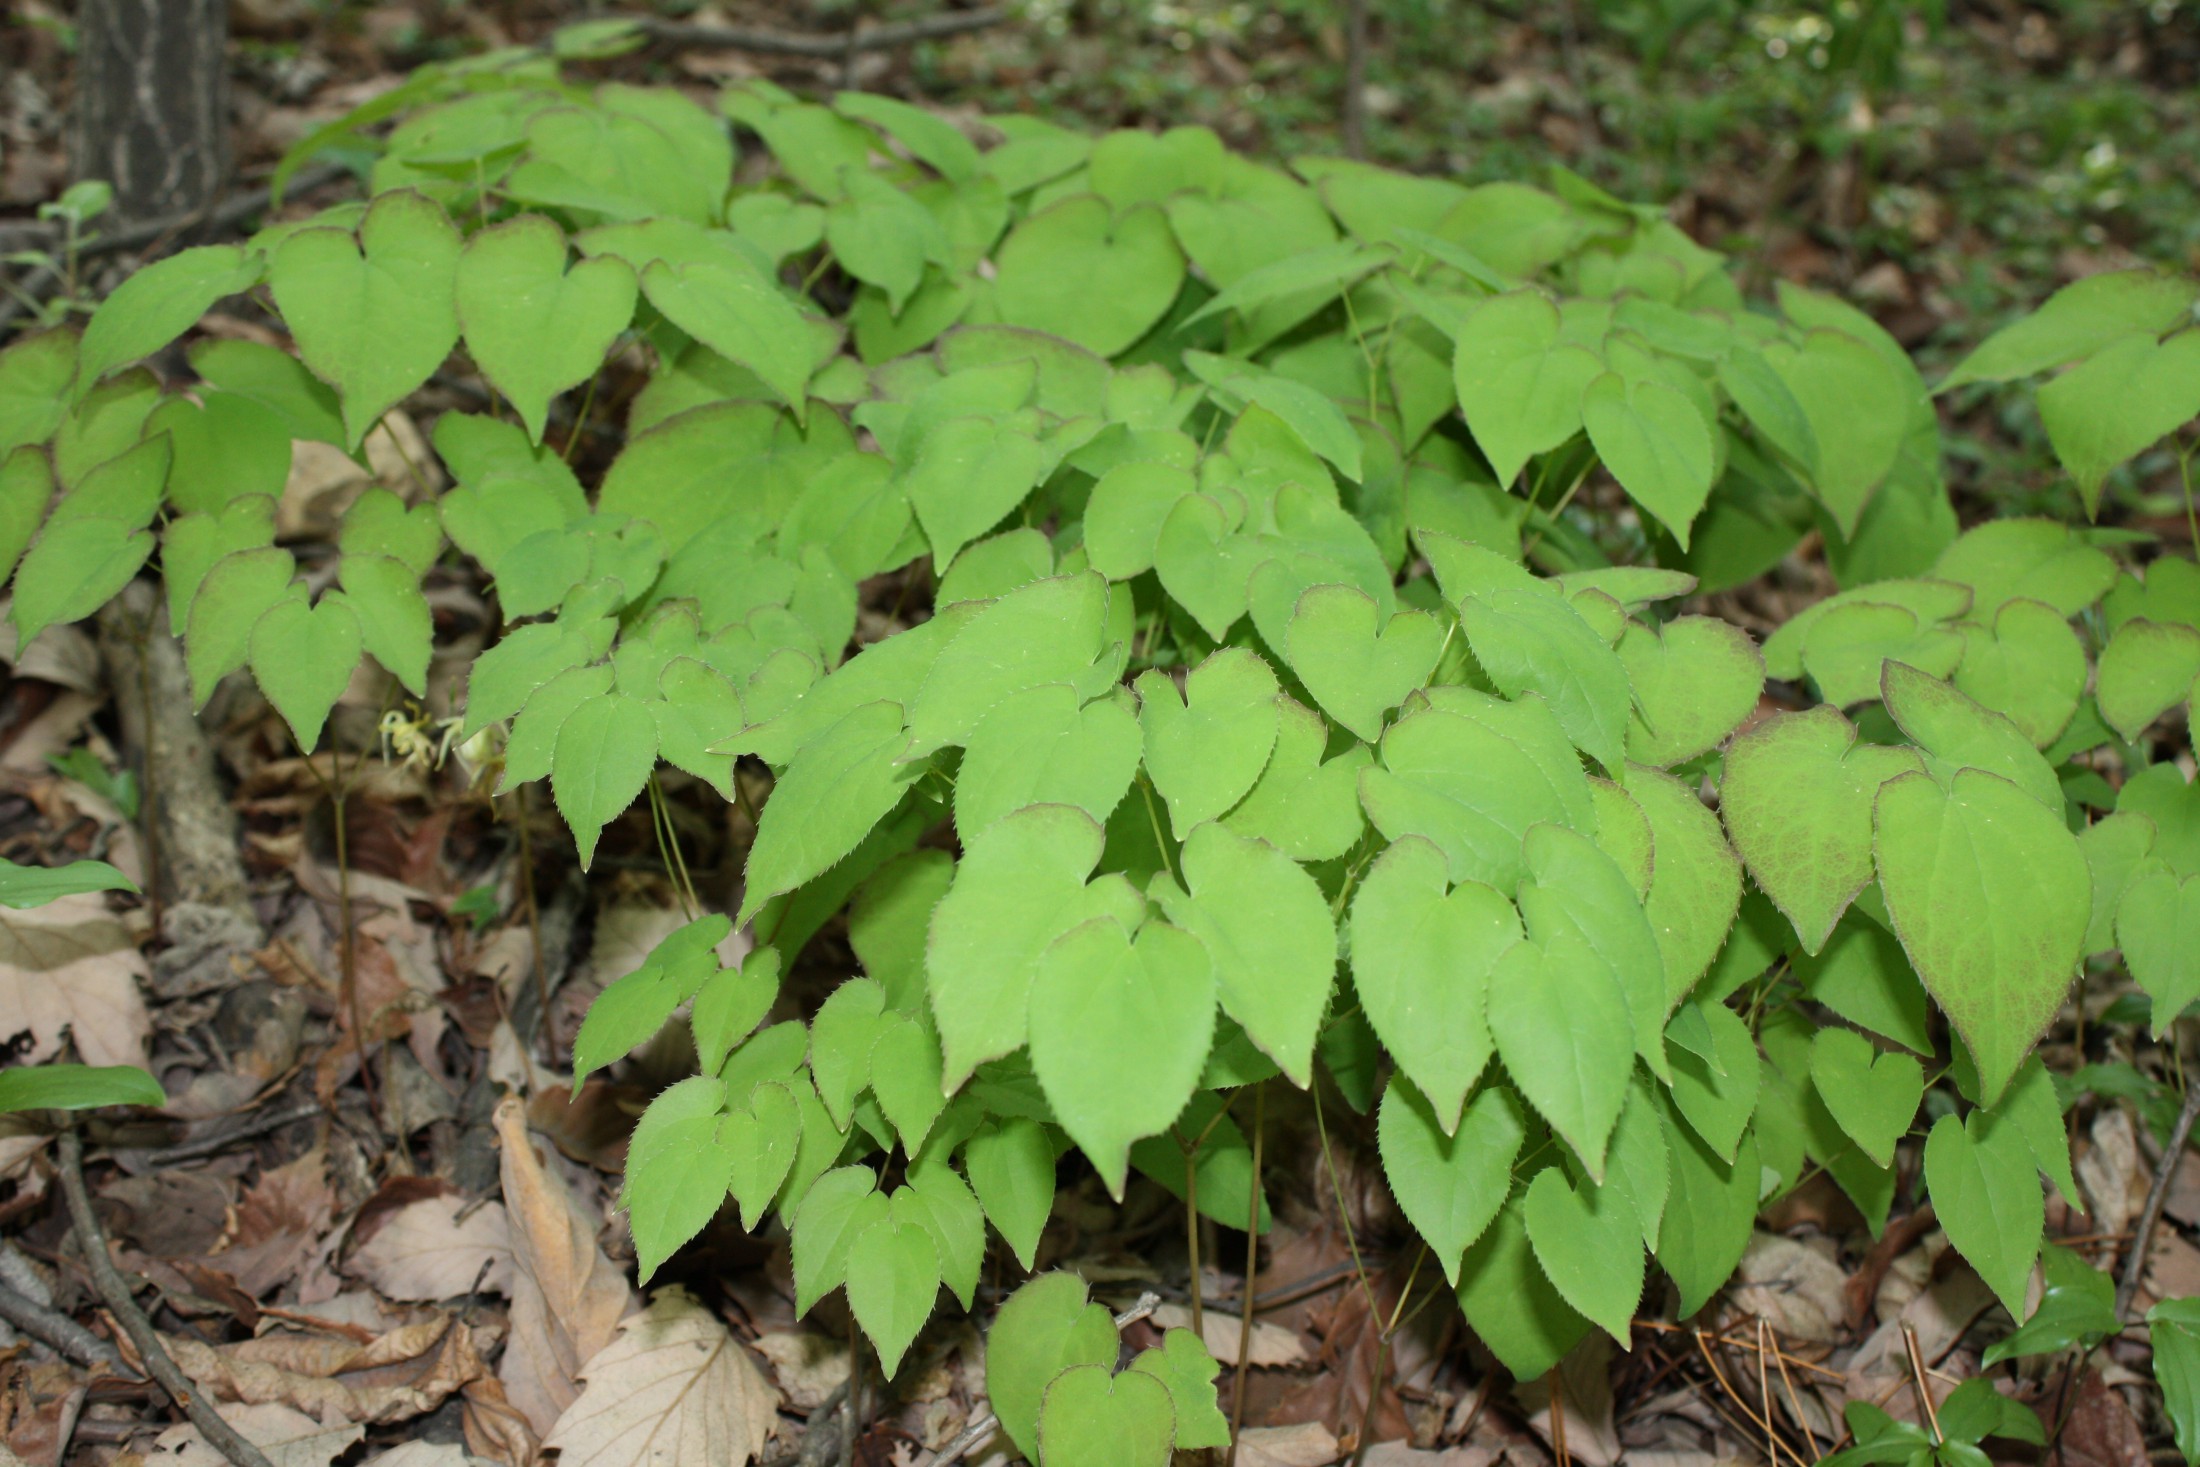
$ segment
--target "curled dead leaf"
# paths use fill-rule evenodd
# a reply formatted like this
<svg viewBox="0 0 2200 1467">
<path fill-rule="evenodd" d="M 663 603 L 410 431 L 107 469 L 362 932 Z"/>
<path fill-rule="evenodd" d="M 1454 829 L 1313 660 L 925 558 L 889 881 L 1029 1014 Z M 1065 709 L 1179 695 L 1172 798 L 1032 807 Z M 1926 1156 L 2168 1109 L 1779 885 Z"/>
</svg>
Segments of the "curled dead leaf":
<svg viewBox="0 0 2200 1467">
<path fill-rule="evenodd" d="M 498 1104 L 492 1119 L 500 1141 L 502 1188 L 513 1252 L 511 1338 L 498 1370 L 508 1396 L 539 1434 L 546 1433 L 580 1394 L 577 1380 L 582 1365 L 612 1341 L 619 1322 L 638 1302 L 621 1269 L 615 1268 L 597 1243 L 598 1219 L 576 1201 L 528 1132 L 523 1102 L 509 1096 Z"/>
</svg>

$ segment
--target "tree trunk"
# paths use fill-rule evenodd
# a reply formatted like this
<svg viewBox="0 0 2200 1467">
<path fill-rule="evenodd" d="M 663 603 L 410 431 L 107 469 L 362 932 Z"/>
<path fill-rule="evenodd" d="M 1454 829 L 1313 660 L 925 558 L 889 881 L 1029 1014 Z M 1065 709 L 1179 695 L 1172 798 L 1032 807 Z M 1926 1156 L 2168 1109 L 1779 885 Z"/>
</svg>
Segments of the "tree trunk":
<svg viewBox="0 0 2200 1467">
<path fill-rule="evenodd" d="M 114 187 L 112 221 L 124 224 L 194 213 L 213 206 L 226 188 L 231 165 L 226 48 L 228 29 L 227 0 L 84 0 L 80 8 L 80 65 L 72 144 L 72 175 L 78 179 L 104 179 Z"/>
</svg>

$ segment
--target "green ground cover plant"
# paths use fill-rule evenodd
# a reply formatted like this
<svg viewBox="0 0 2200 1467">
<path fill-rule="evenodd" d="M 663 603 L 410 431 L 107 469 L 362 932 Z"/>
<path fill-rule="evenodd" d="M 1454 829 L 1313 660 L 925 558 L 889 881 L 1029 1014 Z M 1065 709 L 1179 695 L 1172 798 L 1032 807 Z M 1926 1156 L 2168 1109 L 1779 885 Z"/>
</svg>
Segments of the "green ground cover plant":
<svg viewBox="0 0 2200 1467">
<path fill-rule="evenodd" d="M 1135 1170 L 1229 1228 L 1264 1227 L 1256 1120 L 1268 1086 L 1311 1088 L 1375 1116 L 1384 1178 L 1476 1334 L 1516 1377 L 1540 1376 L 1595 1329 L 1626 1343 L 1639 1310 L 1695 1314 L 1731 1276 L 1760 1210 L 1822 1168 L 1879 1229 L 1897 1196 L 1896 1146 L 1916 1134 L 1940 1226 L 2018 1322 L 2043 1245 L 2044 1182 L 2074 1197 L 2060 1083 L 2031 1051 L 2082 970 L 2123 962 L 2162 1030 L 2200 994 L 2200 793 L 2164 752 L 2200 673 L 2200 572 L 2122 532 L 2031 518 L 1960 528 L 1943 484 L 1936 390 L 2036 380 L 2045 430 L 2088 510 L 2107 472 L 2200 413 L 2200 287 L 2150 270 L 2091 278 L 1994 336 L 1936 385 L 1855 305 L 1793 287 L 1749 301 L 1719 255 L 1576 176 L 1469 187 L 1328 158 L 1255 164 L 1199 129 L 1089 137 L 1020 116 L 987 119 L 985 143 L 903 102 L 739 86 L 707 108 L 674 91 L 564 81 L 558 62 L 623 43 L 616 24 L 565 33 L 558 49 L 431 67 L 302 148 L 370 158 L 368 198 L 147 266 L 88 317 L 0 353 L 0 551 L 20 637 L 87 615 L 154 566 L 199 699 L 247 672 L 307 753 L 362 668 L 423 699 L 435 630 L 421 581 L 440 564 L 478 568 L 505 619 L 451 711 L 503 791 L 544 780 L 586 867 L 606 826 L 645 802 L 694 918 L 597 999 L 574 1048 L 576 1080 L 684 1023 L 698 1071 L 654 1098 L 631 1140 L 625 1197 L 645 1280 L 724 1207 L 789 1234 L 801 1309 L 839 1288 L 889 1375 L 946 1293 L 967 1311 L 995 1245 L 1029 1268 L 1064 1165 L 1091 1167 L 1118 1198 Z M 1069 1275 L 1041 1274 L 993 1322 L 990 1399 L 1016 1447 L 1048 1467 L 1145 1462 L 1228 1440 L 1204 1344 L 1180 1330 L 1118 1372 L 1116 1325 Z M 350 450 L 455 357 L 497 400 L 432 425 L 451 489 L 360 496 L 325 558 L 277 543 L 274 508 L 297 438 Z M 771 775 L 734 911 L 695 894 L 664 809 L 673 780 L 742 798 L 736 766 Z M 1765 639 L 1680 602 L 1752 582 L 1815 535 L 1840 586 Z M 611 353 L 651 363 L 610 466 L 587 483 L 547 441 L 554 412 L 586 419 Z M 145 367 L 225 298 L 253 294 L 297 344 L 194 340 L 185 383 Z M 2038 1435 L 1991 1399 L 1936 1443 L 1861 1419 L 1854 1461 L 1962 1455 L 1980 1435 Z M 804 1015 L 770 1023 L 787 970 L 828 923 L 843 926 L 862 967 Z M 893 633 L 858 642 L 860 587 L 895 574 L 920 590 Z M 2098 1299 L 2049 1252 L 2071 1342 L 2100 1334 Z"/>
</svg>

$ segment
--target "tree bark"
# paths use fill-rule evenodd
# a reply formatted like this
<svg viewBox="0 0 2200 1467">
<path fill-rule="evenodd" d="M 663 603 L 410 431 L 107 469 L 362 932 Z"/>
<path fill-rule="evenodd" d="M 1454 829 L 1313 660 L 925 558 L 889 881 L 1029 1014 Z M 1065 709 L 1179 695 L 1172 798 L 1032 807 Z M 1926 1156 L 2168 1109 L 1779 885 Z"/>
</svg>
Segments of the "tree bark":
<svg viewBox="0 0 2200 1467">
<path fill-rule="evenodd" d="M 209 209 L 225 192 L 231 169 L 226 43 L 228 32 L 228 0 L 82 0 L 79 81 L 71 143 L 73 177 L 106 180 L 114 189 L 112 219 L 123 224 Z"/>
</svg>

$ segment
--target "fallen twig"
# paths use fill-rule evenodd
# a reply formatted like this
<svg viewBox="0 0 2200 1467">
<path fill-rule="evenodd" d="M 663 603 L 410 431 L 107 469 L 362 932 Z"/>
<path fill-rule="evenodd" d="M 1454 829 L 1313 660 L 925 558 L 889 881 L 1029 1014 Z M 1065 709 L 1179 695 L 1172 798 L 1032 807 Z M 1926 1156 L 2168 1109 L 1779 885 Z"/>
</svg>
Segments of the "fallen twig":
<svg viewBox="0 0 2200 1467">
<path fill-rule="evenodd" d="M 2116 1311 L 2119 1321 L 2125 1316 L 2145 1275 L 2152 1234 L 2157 1225 L 2178 1164 L 2200 1112 L 2200 1083 L 2188 1083 L 2180 1112 L 2156 1169 L 2139 1221 L 2133 1232 L 2131 1250 L 2126 1259 L 2115 1297 Z"/>
<path fill-rule="evenodd" d="M 636 29 L 652 38 L 672 44 L 745 50 L 759 53 L 843 61 L 850 53 L 890 49 L 926 40 L 940 39 L 988 28 L 1009 18 L 1005 8 L 990 7 L 944 14 L 915 21 L 858 29 L 842 35 L 803 35 L 648 18 L 638 19 Z"/>
<path fill-rule="evenodd" d="M 92 1207 L 84 1179 L 80 1138 L 74 1128 L 62 1131 L 59 1138 L 60 1179 L 80 1249 L 93 1281 L 114 1317 L 132 1340 L 147 1373 L 173 1397 L 199 1432 L 236 1467 L 273 1467 L 266 1456 L 222 1418 L 175 1364 L 109 1254 L 107 1241 Z"/>
<path fill-rule="evenodd" d="M 203 1136 L 142 1154 L 142 1164 L 155 1169 L 217 1154 L 233 1145 L 326 1113 L 327 1108 L 317 1102 L 309 1101 L 278 1109 L 265 1110 L 244 1117 L 242 1122 Z"/>
<path fill-rule="evenodd" d="M 43 1306 L 0 1282 L 0 1317 L 22 1332 L 81 1364 L 97 1367 L 113 1366 L 120 1358 L 108 1343 L 58 1311 Z"/>
<path fill-rule="evenodd" d="M 1859 1331 L 1870 1316 L 1882 1282 L 1893 1261 L 1927 1234 L 1938 1223 L 1932 1204 L 1928 1201 L 1890 1226 L 1868 1252 L 1856 1272 L 1844 1285 L 1848 1310 L 1848 1323 L 1852 1331 Z"/>
</svg>

